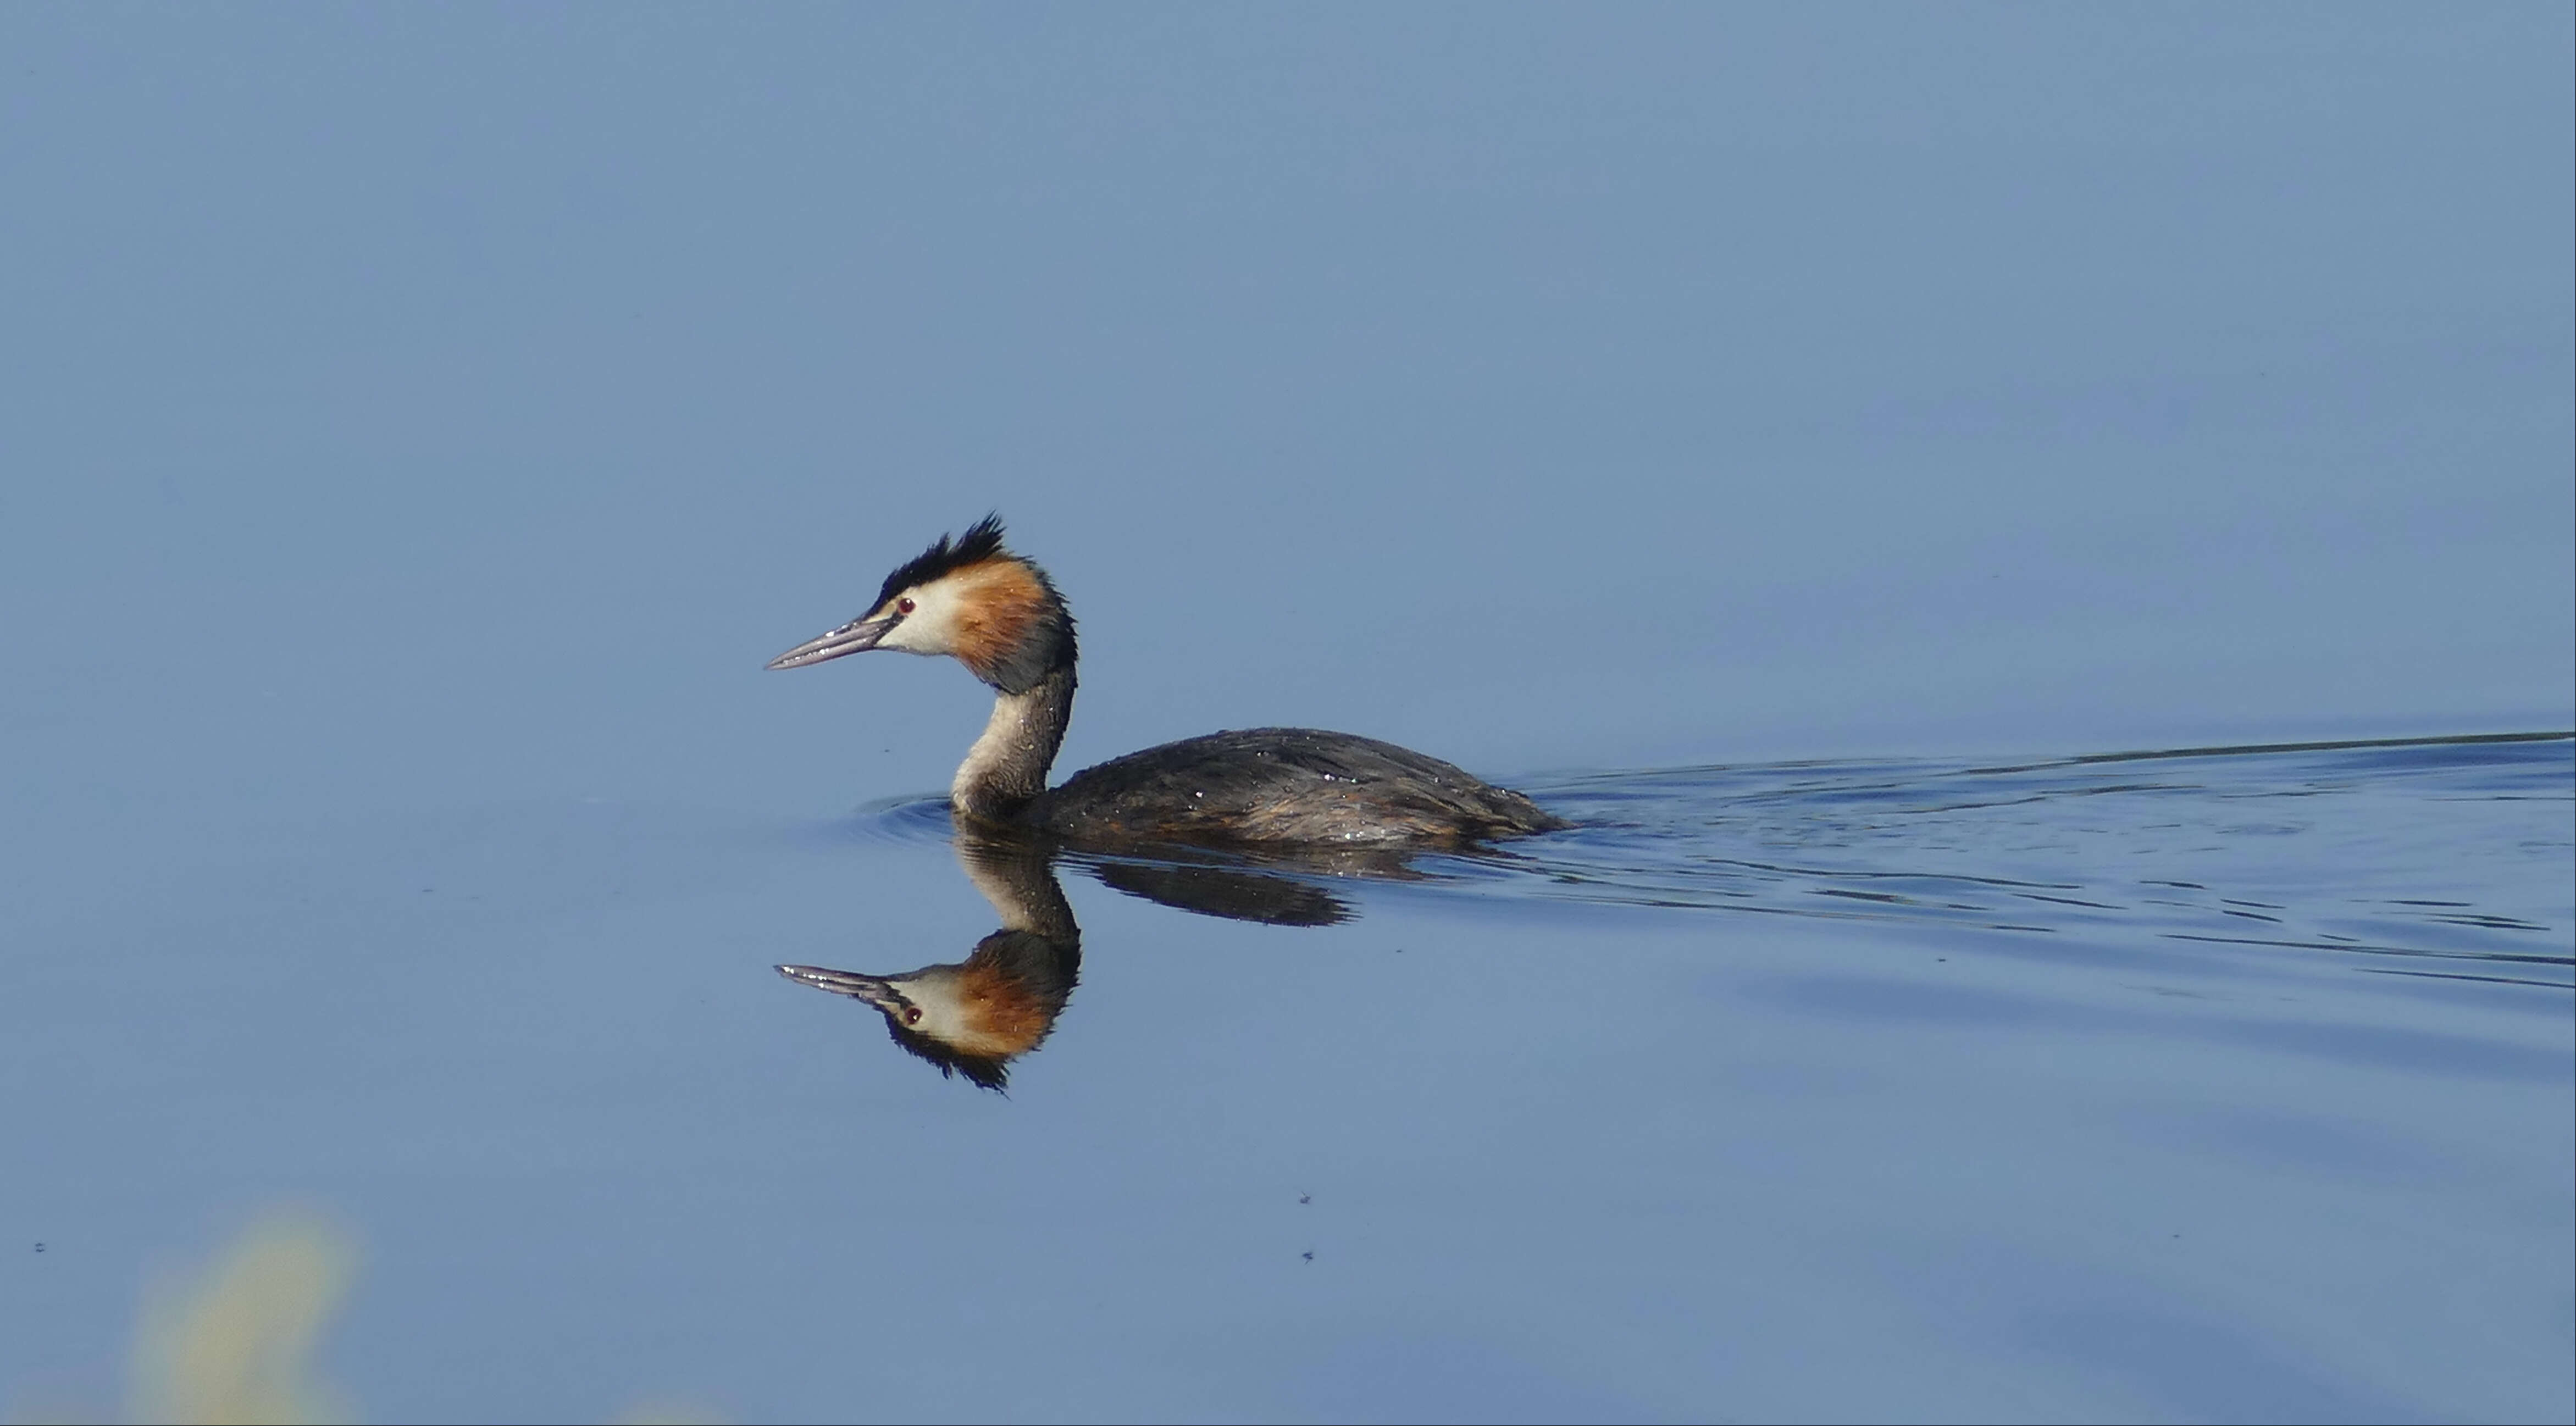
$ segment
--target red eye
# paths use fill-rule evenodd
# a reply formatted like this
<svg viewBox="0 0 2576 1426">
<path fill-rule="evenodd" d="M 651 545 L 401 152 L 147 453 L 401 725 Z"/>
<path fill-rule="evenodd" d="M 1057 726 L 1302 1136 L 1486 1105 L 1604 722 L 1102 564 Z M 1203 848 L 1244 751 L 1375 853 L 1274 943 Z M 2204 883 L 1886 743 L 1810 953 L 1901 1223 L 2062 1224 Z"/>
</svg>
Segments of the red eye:
<svg viewBox="0 0 2576 1426">
<path fill-rule="evenodd" d="M 896 606 L 899 614 L 908 615 L 914 612 L 916 608 L 916 603 L 911 597 L 907 596 L 898 599 Z"/>
<path fill-rule="evenodd" d="M 917 1025 L 922 1018 L 922 1011 L 916 1007 L 906 1007 L 903 1013 L 904 1022 L 908 1026 Z"/>
</svg>

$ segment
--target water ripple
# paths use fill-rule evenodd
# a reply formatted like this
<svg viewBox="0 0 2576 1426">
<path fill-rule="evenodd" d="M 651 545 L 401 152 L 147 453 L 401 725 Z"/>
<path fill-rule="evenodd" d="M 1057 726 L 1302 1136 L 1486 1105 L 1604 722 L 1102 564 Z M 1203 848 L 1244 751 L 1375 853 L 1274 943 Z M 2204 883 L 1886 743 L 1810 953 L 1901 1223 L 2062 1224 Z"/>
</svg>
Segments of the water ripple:
<svg viewBox="0 0 2576 1426">
<path fill-rule="evenodd" d="M 1944 923 L 2030 934 L 2144 935 L 2181 941 L 2374 957 L 2485 963 L 2471 969 L 2376 967 L 2391 973 L 2568 987 L 2576 975 L 2576 734 L 2542 733 L 2379 742 L 2176 750 L 1991 765 L 1939 760 L 1741 765 L 1573 776 L 1525 784 L 1542 803 L 1579 823 L 1577 830 L 1471 858 L 1439 858 L 1424 869 L 1481 895 L 1848 919 Z"/>
<path fill-rule="evenodd" d="M 1477 853 L 1426 855 L 1401 865 L 1191 854 L 1185 865 L 1195 876 L 1223 864 L 1328 889 L 1329 922 L 1375 894 L 1425 894 L 1956 927 L 2029 936 L 2081 936 L 2098 945 L 2145 940 L 2356 958 L 2376 973 L 2560 988 L 2576 987 L 2576 734 L 2554 732 L 2135 752 L 1997 764 L 1935 759 L 1776 763 L 1591 773 L 1518 781 L 1574 829 Z M 911 797 L 874 805 L 860 820 L 866 835 L 916 842 L 950 835 L 944 801 Z M 1075 856 L 1075 863 L 1130 891 L 1151 855 Z"/>
</svg>

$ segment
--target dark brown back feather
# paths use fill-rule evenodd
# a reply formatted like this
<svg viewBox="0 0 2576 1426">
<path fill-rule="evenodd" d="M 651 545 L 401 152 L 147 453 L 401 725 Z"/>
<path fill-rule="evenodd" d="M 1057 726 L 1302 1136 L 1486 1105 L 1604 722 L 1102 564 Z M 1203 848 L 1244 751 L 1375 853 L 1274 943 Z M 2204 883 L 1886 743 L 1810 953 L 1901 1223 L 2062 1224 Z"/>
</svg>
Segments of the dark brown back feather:
<svg viewBox="0 0 2576 1426">
<path fill-rule="evenodd" d="M 1314 729 L 1265 728 L 1222 732 L 1160 746 L 1098 764 L 1037 799 L 1024 815 L 1029 823 L 1076 846 L 1168 841 L 1222 846 L 1271 843 L 1356 844 L 1461 844 L 1549 830 L 1566 825 L 1521 794 L 1487 784 L 1451 764 L 1380 740 Z"/>
</svg>

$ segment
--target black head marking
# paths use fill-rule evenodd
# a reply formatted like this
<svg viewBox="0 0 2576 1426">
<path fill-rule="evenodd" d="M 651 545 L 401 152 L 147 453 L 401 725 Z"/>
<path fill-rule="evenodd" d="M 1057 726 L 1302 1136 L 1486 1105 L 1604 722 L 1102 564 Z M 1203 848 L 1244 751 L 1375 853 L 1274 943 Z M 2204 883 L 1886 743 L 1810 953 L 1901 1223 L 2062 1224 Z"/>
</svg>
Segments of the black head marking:
<svg viewBox="0 0 2576 1426">
<path fill-rule="evenodd" d="M 1003 525 L 998 513 L 991 513 L 955 538 L 944 535 L 921 554 L 897 568 L 887 578 L 872 609 L 880 608 L 904 589 L 924 584 L 954 571 L 1002 554 Z"/>
<path fill-rule="evenodd" d="M 917 1057 L 938 1067 L 944 1079 L 959 1073 L 979 1087 L 997 1092 L 1006 1092 L 1009 1062 L 1003 1057 L 976 1055 L 962 1052 L 950 1045 L 905 1026 L 895 1016 L 887 1015 L 886 1022 L 894 1042 Z"/>
<path fill-rule="evenodd" d="M 962 967 L 988 967 L 1010 983 L 1015 993 L 1036 1002 L 1047 1023 L 1030 1044 L 1014 1054 L 984 1055 L 963 1050 L 904 1024 L 899 1013 L 881 1011 L 892 1039 L 906 1051 L 937 1067 L 945 1078 L 960 1074 L 981 1088 L 1006 1093 L 1010 1060 L 1042 1043 L 1054 1019 L 1066 1003 L 1079 976 L 1081 957 L 1079 933 L 1052 936 L 1032 931 L 1003 929 L 984 937 Z"/>
</svg>

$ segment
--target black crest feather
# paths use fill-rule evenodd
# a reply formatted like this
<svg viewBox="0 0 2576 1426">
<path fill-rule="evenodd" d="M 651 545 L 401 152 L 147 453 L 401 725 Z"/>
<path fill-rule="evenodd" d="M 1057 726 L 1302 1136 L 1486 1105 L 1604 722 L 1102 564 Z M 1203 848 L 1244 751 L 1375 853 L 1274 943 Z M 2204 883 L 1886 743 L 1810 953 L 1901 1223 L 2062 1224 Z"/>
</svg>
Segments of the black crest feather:
<svg viewBox="0 0 2576 1426">
<path fill-rule="evenodd" d="M 1002 553 L 1003 525 L 998 513 L 991 513 L 956 537 L 944 535 L 921 554 L 900 566 L 888 576 L 873 608 L 879 608 L 904 589 L 914 587 Z"/>
<path fill-rule="evenodd" d="M 1007 1090 L 1008 1058 L 969 1054 L 902 1025 L 893 1016 L 886 1016 L 886 1023 L 893 1041 L 905 1050 L 937 1067 L 944 1078 L 960 1074 L 979 1087 L 999 1093 Z"/>
</svg>

